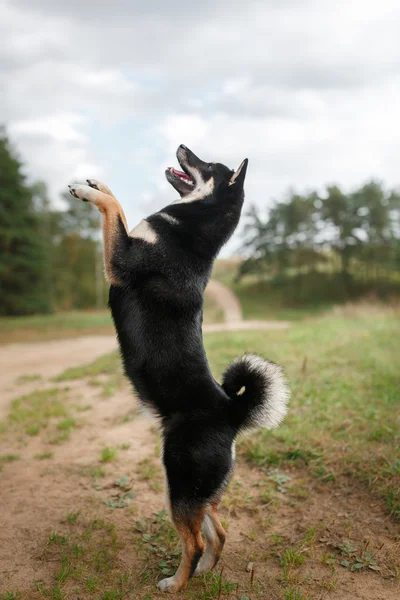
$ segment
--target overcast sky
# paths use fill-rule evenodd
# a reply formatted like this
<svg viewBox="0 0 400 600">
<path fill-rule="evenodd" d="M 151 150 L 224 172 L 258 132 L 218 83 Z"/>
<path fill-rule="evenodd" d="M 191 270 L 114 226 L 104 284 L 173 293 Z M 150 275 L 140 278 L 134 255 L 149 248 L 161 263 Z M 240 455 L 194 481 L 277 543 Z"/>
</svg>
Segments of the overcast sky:
<svg viewBox="0 0 400 600">
<path fill-rule="evenodd" d="M 53 199 L 73 180 L 91 177 L 102 179 L 112 188 L 124 206 L 130 227 L 151 212 L 174 200 L 177 193 L 164 181 L 164 168 L 176 164 L 175 149 L 182 142 L 206 160 L 223 162 L 234 169 L 247 156 L 249 160 L 245 201 L 267 206 L 293 186 L 300 191 L 335 181 L 349 188 L 375 176 L 391 186 L 399 185 L 400 3 L 396 0 L 202 0 L 181 3 L 174 0 L 0 0 L 0 116 L 26 163 L 30 178 L 46 180 Z"/>
</svg>

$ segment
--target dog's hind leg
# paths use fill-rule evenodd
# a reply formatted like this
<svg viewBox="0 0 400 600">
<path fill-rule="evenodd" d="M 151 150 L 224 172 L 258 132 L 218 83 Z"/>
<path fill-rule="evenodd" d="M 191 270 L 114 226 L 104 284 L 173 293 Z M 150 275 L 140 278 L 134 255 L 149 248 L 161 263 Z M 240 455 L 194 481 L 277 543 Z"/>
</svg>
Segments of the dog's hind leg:
<svg viewBox="0 0 400 600">
<path fill-rule="evenodd" d="M 69 186 L 71 195 L 77 198 L 94 204 L 103 215 L 104 258 L 106 276 L 110 284 L 117 285 L 121 285 L 120 279 L 117 273 L 113 259 L 115 255 L 121 256 L 124 247 L 127 248 L 129 243 L 126 218 L 122 208 L 113 195 L 100 190 L 101 189 L 110 191 L 108 187 L 89 179 L 90 185 L 73 184 Z M 118 253 L 114 252 L 118 246 Z M 100 187 L 93 187 L 96 185 Z"/>
<path fill-rule="evenodd" d="M 199 562 L 195 572 L 193 576 L 198 576 L 209 571 L 215 567 L 219 560 L 223 549 L 226 537 L 226 533 L 219 519 L 217 512 L 217 504 L 212 504 L 208 510 L 204 518 L 202 529 L 206 542 L 206 549 Z"/>
<path fill-rule="evenodd" d="M 189 579 L 191 578 L 202 555 L 204 550 L 204 543 L 201 534 L 201 527 L 205 513 L 205 507 L 201 506 L 196 509 L 192 510 L 188 507 L 179 509 L 173 505 L 171 507 L 173 522 L 182 542 L 182 557 L 179 567 L 174 576 L 167 578 L 161 580 L 158 584 L 159 589 L 173 593 L 186 589 Z"/>
</svg>

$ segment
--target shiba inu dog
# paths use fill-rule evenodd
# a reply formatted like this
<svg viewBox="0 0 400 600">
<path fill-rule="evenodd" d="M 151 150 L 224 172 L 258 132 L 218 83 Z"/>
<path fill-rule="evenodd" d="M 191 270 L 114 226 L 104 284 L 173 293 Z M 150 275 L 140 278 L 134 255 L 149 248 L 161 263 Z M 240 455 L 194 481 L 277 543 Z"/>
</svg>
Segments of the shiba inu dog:
<svg viewBox="0 0 400 600">
<path fill-rule="evenodd" d="M 177 200 L 139 223 L 133 230 L 129 231 L 123 210 L 107 186 L 93 180 L 87 180 L 88 185 L 69 185 L 72 196 L 95 204 L 103 215 L 105 270 L 110 286 L 109 302 L 116 329 L 125 371 L 137 392 L 141 403 L 158 416 L 163 442 L 162 459 L 166 475 L 166 500 L 170 516 L 183 544 L 181 563 L 175 575 L 161 580 L 158 585 L 161 590 L 176 592 L 185 588 L 190 577 L 205 573 L 214 567 L 220 558 L 226 536 L 217 514 L 221 496 L 231 477 L 235 458 L 235 439 L 240 432 L 259 427 L 276 427 L 286 415 L 289 392 L 281 367 L 257 355 L 247 354 L 233 361 L 226 370 L 221 386 L 212 376 L 203 345 L 202 334 L 203 295 L 217 254 L 233 233 L 238 224 L 244 199 L 244 184 L 248 161 L 244 160 L 235 172 L 222 164 L 204 162 L 182 144 L 176 154 L 182 170 L 166 169 L 166 178 L 179 194 Z"/>
</svg>

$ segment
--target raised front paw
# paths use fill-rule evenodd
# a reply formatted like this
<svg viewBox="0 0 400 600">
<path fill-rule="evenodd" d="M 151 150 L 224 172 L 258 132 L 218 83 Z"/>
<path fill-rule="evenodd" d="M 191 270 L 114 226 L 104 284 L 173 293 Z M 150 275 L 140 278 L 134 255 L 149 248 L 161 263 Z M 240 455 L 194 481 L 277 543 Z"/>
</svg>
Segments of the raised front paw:
<svg viewBox="0 0 400 600">
<path fill-rule="evenodd" d="M 89 202 L 89 198 L 88 191 L 90 194 L 90 190 L 89 186 L 84 185 L 80 184 L 70 184 L 72 185 L 68 185 L 70 193 L 72 196 L 85 202 Z"/>
<path fill-rule="evenodd" d="M 100 191 L 100 187 L 102 184 L 95 179 L 87 179 L 87 184 L 92 188 Z"/>
<path fill-rule="evenodd" d="M 87 179 L 86 181 L 91 188 L 112 196 L 114 196 L 109 187 L 103 183 L 95 179 Z"/>
</svg>

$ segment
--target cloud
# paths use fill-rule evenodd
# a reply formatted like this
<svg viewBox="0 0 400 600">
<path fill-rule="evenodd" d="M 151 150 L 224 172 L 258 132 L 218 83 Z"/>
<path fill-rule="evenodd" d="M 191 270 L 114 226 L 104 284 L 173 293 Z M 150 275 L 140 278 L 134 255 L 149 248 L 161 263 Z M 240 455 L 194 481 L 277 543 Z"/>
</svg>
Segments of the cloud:
<svg viewBox="0 0 400 600">
<path fill-rule="evenodd" d="M 182 4 L 176 0 L 163 4 L 155 0 L 139 3 L 128 0 L 102 1 L 4 0 L 0 7 L 0 111 L 13 139 L 25 159 L 30 176 L 47 180 L 54 198 L 72 177 L 104 176 L 114 191 L 127 201 L 127 213 L 132 225 L 149 210 L 157 209 L 175 197 L 164 180 L 163 169 L 173 162 L 175 149 L 182 141 L 206 159 L 222 161 L 234 168 L 247 155 L 250 160 L 246 189 L 248 201 L 266 205 L 292 185 L 302 189 L 336 181 L 350 187 L 374 175 L 393 185 L 398 181 L 397 157 L 400 144 L 397 122 L 397 102 L 400 92 L 398 29 L 400 25 L 400 5 L 394 0 L 369 1 L 271 0 L 224 0 Z"/>
<path fill-rule="evenodd" d="M 46 117 L 28 120 L 20 120 L 9 125 L 9 133 L 18 146 L 24 148 L 24 154 L 30 156 L 28 175 L 35 175 L 35 179 L 40 179 L 48 183 L 49 193 L 55 204 L 59 206 L 59 192 L 65 188 L 66 181 L 73 179 L 79 180 L 86 177 L 89 171 L 92 176 L 100 178 L 104 173 L 100 166 L 90 161 L 89 142 L 88 137 L 80 131 L 84 125 L 84 119 L 79 114 L 51 114 Z"/>
</svg>

